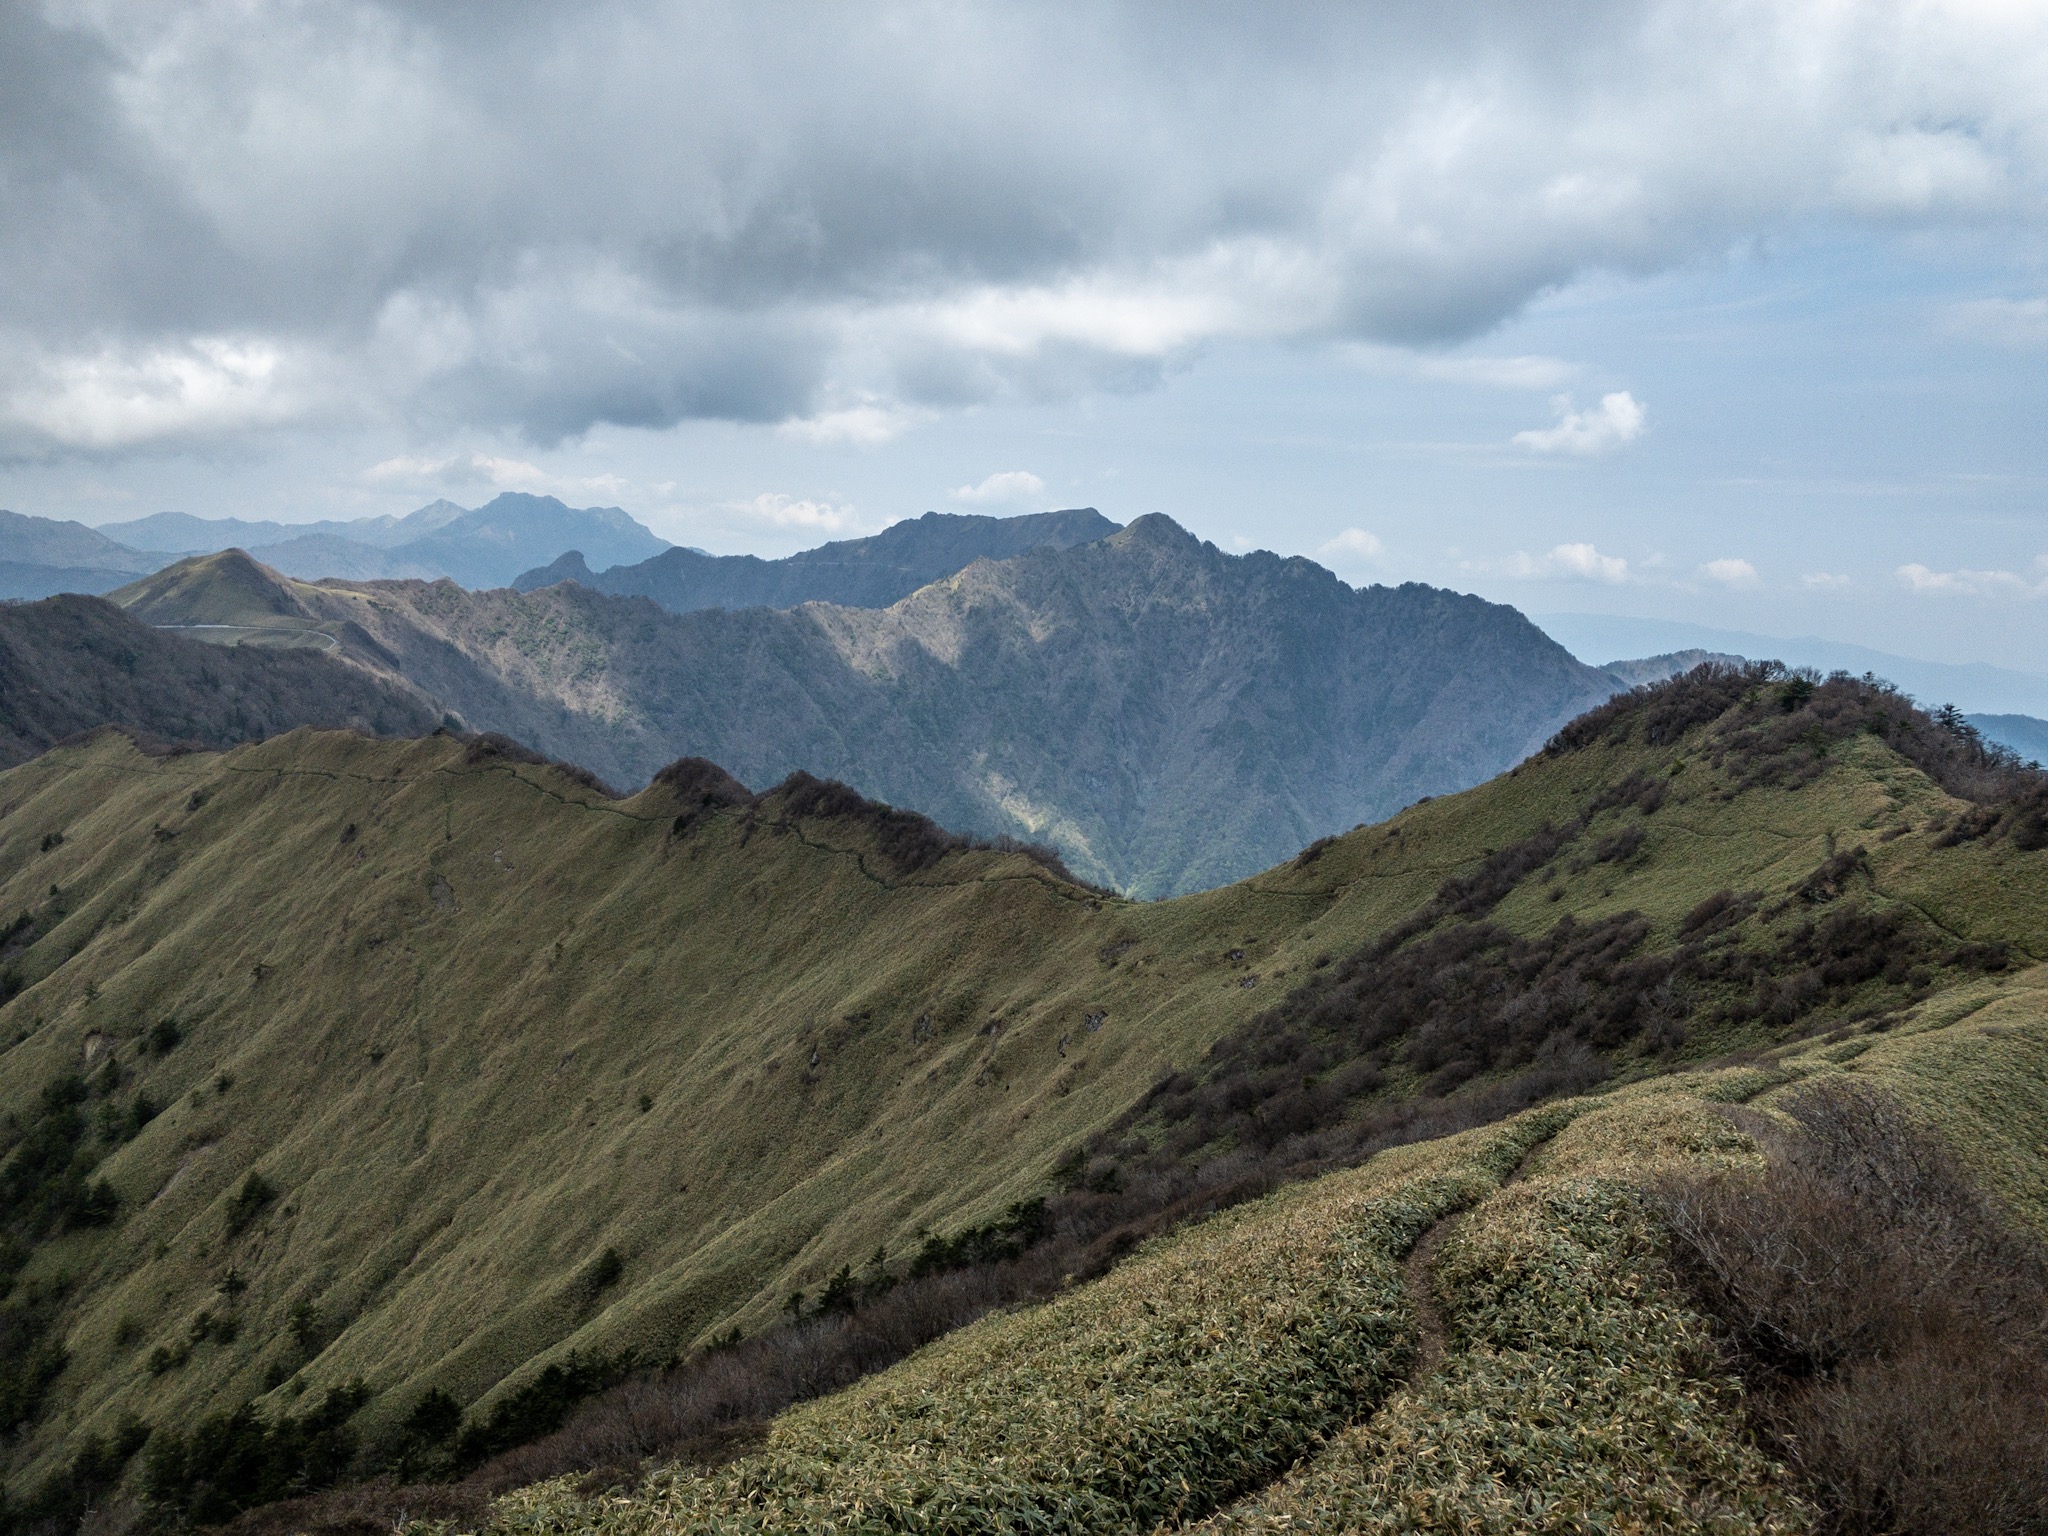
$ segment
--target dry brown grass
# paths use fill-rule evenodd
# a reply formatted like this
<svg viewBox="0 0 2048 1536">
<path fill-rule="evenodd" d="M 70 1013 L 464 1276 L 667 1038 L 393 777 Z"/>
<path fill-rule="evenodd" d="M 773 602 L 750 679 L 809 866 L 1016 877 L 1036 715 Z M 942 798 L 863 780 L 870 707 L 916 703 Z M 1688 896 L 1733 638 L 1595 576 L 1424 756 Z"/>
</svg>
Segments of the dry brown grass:
<svg viewBox="0 0 2048 1536">
<path fill-rule="evenodd" d="M 1870 1087 L 1830 1080 L 1789 1101 L 1790 1130 L 1758 1117 L 1754 1129 L 1772 1155 L 1760 1179 L 1728 1173 L 1668 1181 L 1661 1188 L 1662 1207 L 1700 1294 L 1728 1331 L 1759 1428 L 1803 1478 L 1832 1530 L 1847 1533 L 2023 1532 L 2048 1526 L 2048 1262 L 1964 1177 L 1945 1150 L 1913 1126 L 1891 1100 Z"/>
</svg>

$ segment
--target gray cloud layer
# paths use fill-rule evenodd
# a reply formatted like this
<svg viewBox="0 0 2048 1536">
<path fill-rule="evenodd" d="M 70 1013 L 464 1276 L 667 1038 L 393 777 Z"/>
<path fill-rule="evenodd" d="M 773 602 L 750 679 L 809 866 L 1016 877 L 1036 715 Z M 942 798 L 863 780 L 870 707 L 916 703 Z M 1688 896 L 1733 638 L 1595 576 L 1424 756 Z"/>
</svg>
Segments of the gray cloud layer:
<svg viewBox="0 0 2048 1536">
<path fill-rule="evenodd" d="M 992 399 L 1132 387 L 1222 337 L 1347 338 L 1421 346 L 1479 333 L 1548 288 L 1598 268 L 1642 273 L 1800 222 L 2039 221 L 2048 200 L 2048 23 L 2034 5 L 1895 3 L 1223 6 L 367 4 L 52 2 L 0 7 L 0 450 L 117 452 L 327 421 L 387 418 L 430 431 L 509 427 L 548 442 L 606 422 L 660 427 L 691 416 L 790 422 L 819 437 L 883 435 L 918 412 Z"/>
</svg>

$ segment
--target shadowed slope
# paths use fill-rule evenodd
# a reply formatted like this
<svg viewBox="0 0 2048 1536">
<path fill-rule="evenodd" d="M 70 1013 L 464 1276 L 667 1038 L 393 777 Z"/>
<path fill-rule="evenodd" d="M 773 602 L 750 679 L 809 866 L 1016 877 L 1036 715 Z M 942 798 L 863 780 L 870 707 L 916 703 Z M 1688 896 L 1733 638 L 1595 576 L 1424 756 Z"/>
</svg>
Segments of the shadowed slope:
<svg viewBox="0 0 2048 1536">
<path fill-rule="evenodd" d="M 308 652 L 208 646 L 134 621 L 99 599 L 64 595 L 30 605 L 0 607 L 0 764 L 21 763 L 68 737 L 107 724 L 167 741 L 219 748 L 305 726 L 350 727 L 382 735 L 417 735 L 436 728 L 441 716 L 414 693 L 345 663 Z"/>
</svg>

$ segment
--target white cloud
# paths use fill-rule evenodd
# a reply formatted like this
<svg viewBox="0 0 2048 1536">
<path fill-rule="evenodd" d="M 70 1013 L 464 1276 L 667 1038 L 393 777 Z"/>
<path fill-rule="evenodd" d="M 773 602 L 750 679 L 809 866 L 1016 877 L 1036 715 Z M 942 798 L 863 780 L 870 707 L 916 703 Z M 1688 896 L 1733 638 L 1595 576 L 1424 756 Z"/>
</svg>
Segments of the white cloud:
<svg viewBox="0 0 2048 1536">
<path fill-rule="evenodd" d="M 1721 558 L 1707 562 L 1700 567 L 1700 574 L 1710 580 L 1730 587 L 1751 588 L 1758 586 L 1760 579 L 1757 570 L 1749 561 L 1738 558 Z"/>
<path fill-rule="evenodd" d="M 1602 554 L 1592 543 L 1559 544 L 1541 558 L 1519 552 L 1509 563 L 1510 573 L 1523 579 L 1577 579 L 1612 584 L 1624 583 L 1630 579 L 1629 562 L 1623 557 Z"/>
<path fill-rule="evenodd" d="M 2028 299 L 1986 299 L 1955 304 L 1947 311 L 1945 328 L 1951 333 L 1985 344 L 2017 350 L 2048 348 L 2048 296 Z"/>
<path fill-rule="evenodd" d="M 1371 532 L 1357 527 L 1347 527 L 1319 547 L 1316 554 L 1327 565 L 1337 570 L 1356 569 L 1378 563 L 1384 553 L 1383 541 Z"/>
<path fill-rule="evenodd" d="M 1508 390 L 1557 390 L 1580 372 L 1579 366 L 1561 359 L 1540 355 L 1499 356 L 1433 353 L 1371 343 L 1356 343 L 1344 348 L 1344 355 L 1352 362 L 1375 373 Z"/>
<path fill-rule="evenodd" d="M 931 412 L 900 407 L 871 404 L 819 412 L 812 415 L 788 418 L 779 424 L 778 431 L 784 436 L 820 446 L 845 445 L 868 447 L 888 442 L 929 416 Z"/>
<path fill-rule="evenodd" d="M 1579 456 L 1593 456 L 1608 453 L 1637 438 L 1644 430 L 1646 418 L 1644 407 L 1627 391 L 1605 393 L 1597 406 L 1581 411 L 1572 409 L 1569 397 L 1557 397 L 1552 403 L 1560 418 L 1556 426 L 1546 429 L 1533 429 L 1515 433 L 1513 443 L 1539 453 L 1564 453 Z"/>
<path fill-rule="evenodd" d="M 1901 584 L 1911 592 L 1926 595 L 2033 597 L 2048 595 L 2048 556 L 2036 560 L 2036 576 L 2030 578 L 2011 571 L 1963 569 L 1939 572 L 1919 562 L 1899 566 L 1896 575 Z"/>
<path fill-rule="evenodd" d="M 1139 387 L 1228 338 L 1351 343 L 1407 356 L 1416 375 L 1515 389 L 1563 387 L 1571 370 L 1555 360 L 1446 353 L 1588 273 L 1654 274 L 1787 229 L 2037 228 L 2048 211 L 2048 12 L 2016 0 L 1650 0 L 1578 8 L 1337 6 L 1276 23 L 1258 8 L 931 6 L 910 0 L 808 10 L 616 0 L 572 8 L 100 1 L 10 7 L 0 69 L 8 216 L 0 222 L 0 447 L 125 452 L 161 443 L 293 429 L 340 413 L 558 440 L 602 423 L 653 429 L 696 418 L 780 424 L 798 442 L 883 442 L 931 412 Z M 1605 452 L 1642 430 L 1607 403 L 1516 439 L 1536 452 Z M 2006 343 L 2048 322 L 2022 298 L 1959 319 Z"/>
<path fill-rule="evenodd" d="M 201 439 L 287 422 L 308 413 L 318 397 L 278 346 L 263 338 L 202 336 L 183 342 L 102 347 L 93 351 L 47 357 L 0 402 L 0 423 L 27 429 L 54 447 L 93 450 L 123 449 L 165 439 Z"/>
<path fill-rule="evenodd" d="M 363 473 L 372 483 L 437 487 L 448 490 L 478 487 L 571 499 L 604 498 L 617 501 L 636 489 L 630 481 L 611 473 L 579 477 L 556 474 L 525 460 L 474 452 L 434 458 L 422 456 L 399 456 L 379 462 Z M 670 485 L 649 488 L 663 495 Z"/>
<path fill-rule="evenodd" d="M 1852 585 L 1852 578 L 1844 574 L 1824 572 L 1805 573 L 1801 578 L 1802 585 L 1812 590 L 1821 591 L 1833 591 L 1845 589 Z"/>
<path fill-rule="evenodd" d="M 763 493 L 748 500 L 725 503 L 724 508 L 756 523 L 776 528 L 811 530 L 835 533 L 863 531 L 865 526 L 852 505 L 795 498 L 779 493 Z"/>
<path fill-rule="evenodd" d="M 1046 489 L 1045 482 L 1038 476 L 1028 471 L 1016 470 L 992 473 L 975 485 L 956 488 L 950 493 L 953 500 L 970 504 L 1036 504 L 1043 498 Z"/>
</svg>

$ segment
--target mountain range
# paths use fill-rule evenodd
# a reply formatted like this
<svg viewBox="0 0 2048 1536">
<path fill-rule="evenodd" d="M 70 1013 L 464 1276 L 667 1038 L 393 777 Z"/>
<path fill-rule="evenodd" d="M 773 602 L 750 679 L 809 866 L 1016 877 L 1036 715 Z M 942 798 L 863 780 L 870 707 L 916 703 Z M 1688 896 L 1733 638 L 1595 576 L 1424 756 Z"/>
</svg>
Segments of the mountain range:
<svg viewBox="0 0 2048 1536">
<path fill-rule="evenodd" d="M 885 608 L 704 609 L 682 614 L 566 581 L 526 593 L 419 583 L 291 583 L 237 553 L 176 566 L 115 592 L 111 599 L 147 623 L 224 626 L 195 634 L 317 636 L 348 660 L 411 686 L 434 707 L 630 786 L 682 755 L 706 756 L 756 786 L 805 769 L 972 832 L 1048 842 L 1084 877 L 1146 897 L 1211 887 L 1265 866 L 1319 837 L 1487 778 L 1539 747 L 1561 723 L 1613 693 L 1616 680 L 1575 660 L 1510 608 L 1420 585 L 1354 590 L 1306 559 L 1226 555 L 1155 514 L 1096 541 L 976 561 Z"/>
<path fill-rule="evenodd" d="M 1898 685 L 1930 708 L 1951 702 L 1970 714 L 2023 713 L 2037 718 L 2048 716 L 2048 672 L 1982 663 L 1945 663 L 1809 636 L 1778 636 L 1722 629 L 1679 621 L 1580 613 L 1533 614 L 1536 623 L 1580 658 L 1599 665 L 1604 658 L 1690 650 L 1774 658 L 1792 666 L 1810 666 L 1823 673 L 1839 670 L 1858 676 L 1870 673 Z"/>
<path fill-rule="evenodd" d="M 1807 1530 L 1856 1473 L 1959 1521 L 2037 1470 L 2040 1285 L 2030 1246 L 2048 1226 L 2038 1131 L 2048 1113 L 2048 788 L 1871 684 L 1711 666 L 1598 706 L 1509 773 L 1314 846 L 1247 881 L 1167 902 L 1127 902 L 804 774 L 752 793 L 706 761 L 678 761 L 628 798 L 500 740 L 301 731 L 229 752 L 152 756 L 105 730 L 0 775 L 0 1104 L 11 1118 L 0 1196 L 7 1519 L 58 1532 L 222 1523 L 255 1504 L 243 1531 L 369 1531 L 423 1518 L 488 1532 L 1147 1530 L 1463 1529 Z M 1269 581 L 1298 607 L 1517 637 L 1425 590 L 1384 611 L 1279 561 L 1227 565 L 1144 519 L 1107 542 L 973 567 L 943 592 L 1105 591 L 1163 562 L 1181 599 Z M 1832 1352 L 1826 1394 L 1781 1362 L 1810 1338 Z M 555 594 L 677 625 L 698 619 L 563 586 Z M 1789 1248 L 1815 1278 L 1788 1298 L 1770 1265 Z M 367 611 L 403 589 L 314 589 Z M 1825 1429 L 1875 1421 L 1869 1457 Z"/>
<path fill-rule="evenodd" d="M 570 508 L 555 498 L 507 492 L 474 511 L 440 500 L 403 517 L 383 516 L 302 524 L 203 518 L 166 512 L 98 528 L 0 511 L 0 599 L 30 600 L 62 592 L 100 593 L 192 554 L 242 548 L 278 571 L 304 578 L 453 580 L 470 587 L 502 586 L 534 564 L 554 559 L 566 549 L 577 546 L 610 564 L 642 561 L 669 546 L 618 508 Z"/>
<path fill-rule="evenodd" d="M 523 573 L 510 584 L 529 592 L 567 579 L 611 595 L 647 597 L 673 613 L 709 608 L 792 607 L 815 600 L 851 607 L 885 608 L 928 584 L 958 572 L 979 558 L 1002 560 L 1040 548 L 1063 549 L 1105 538 L 1119 527 L 1091 507 L 1004 518 L 928 512 L 920 519 L 900 521 L 876 536 L 830 543 L 774 561 L 751 556 L 712 556 L 693 549 L 672 548 L 639 563 L 592 573 L 582 551 L 572 550 L 548 566 Z"/>
</svg>

